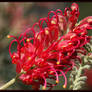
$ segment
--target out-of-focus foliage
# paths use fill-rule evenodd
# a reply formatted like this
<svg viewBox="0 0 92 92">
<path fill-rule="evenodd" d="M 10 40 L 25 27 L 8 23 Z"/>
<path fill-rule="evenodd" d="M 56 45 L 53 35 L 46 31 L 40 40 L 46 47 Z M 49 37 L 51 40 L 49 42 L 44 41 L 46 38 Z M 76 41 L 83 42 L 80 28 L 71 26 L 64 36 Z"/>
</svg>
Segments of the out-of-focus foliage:
<svg viewBox="0 0 92 92">
<path fill-rule="evenodd" d="M 12 39 L 11 37 L 11 39 L 7 39 L 7 35 L 10 34 L 16 36 L 16 37 L 20 35 L 19 34 L 25 31 L 26 29 L 26 28 L 30 27 L 41 18 L 44 17 L 48 16 L 48 12 L 52 10 L 61 9 L 63 12 L 65 7 L 70 7 L 68 6 L 72 3 L 68 2 L 42 2 L 44 3 L 40 2 L 28 2 L 22 3 L 24 2 L 18 3 L 20 2 L 13 3 L 7 2 L 3 3 L 5 2 L 1 3 L 0 4 L 0 86 L 5 84 L 6 82 L 10 80 L 14 77 L 15 77 L 16 73 L 15 67 L 11 62 L 11 61 L 8 50 L 9 44 Z M 88 16 L 92 16 L 91 7 L 92 9 L 92 3 L 90 2 L 88 3 L 78 2 L 80 9 L 80 15 L 79 20 L 80 20 Z M 21 90 L 21 89 L 24 90 L 31 90 L 31 84 L 30 86 L 23 84 L 19 79 L 15 84 L 8 88 L 8 89 Z M 61 86 L 63 84 L 63 80 L 60 81 L 61 85 L 59 83 L 55 88 L 52 89 L 55 90 L 61 90 L 59 89 L 63 90 L 62 86 Z M 67 78 L 69 75 L 68 73 Z M 65 88 L 68 89 L 68 88 L 69 87 Z M 92 33 L 91 31 L 90 33 Z"/>
</svg>

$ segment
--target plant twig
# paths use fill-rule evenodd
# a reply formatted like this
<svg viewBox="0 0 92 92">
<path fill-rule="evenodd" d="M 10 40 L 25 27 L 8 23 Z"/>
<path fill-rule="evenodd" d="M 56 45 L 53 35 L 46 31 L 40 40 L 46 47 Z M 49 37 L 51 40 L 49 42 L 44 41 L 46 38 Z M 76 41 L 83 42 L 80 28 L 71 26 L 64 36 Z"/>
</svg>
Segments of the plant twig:
<svg viewBox="0 0 92 92">
<path fill-rule="evenodd" d="M 8 82 L 1 87 L 0 86 L 0 90 L 3 90 L 7 88 L 13 84 L 15 83 L 16 79 L 17 78 L 14 78 Z"/>
<path fill-rule="evenodd" d="M 10 86 L 15 83 L 19 76 L 24 73 L 23 70 L 22 72 L 16 75 L 17 76 L 2 86 L 1 85 L 0 90 L 4 90 Z"/>
</svg>

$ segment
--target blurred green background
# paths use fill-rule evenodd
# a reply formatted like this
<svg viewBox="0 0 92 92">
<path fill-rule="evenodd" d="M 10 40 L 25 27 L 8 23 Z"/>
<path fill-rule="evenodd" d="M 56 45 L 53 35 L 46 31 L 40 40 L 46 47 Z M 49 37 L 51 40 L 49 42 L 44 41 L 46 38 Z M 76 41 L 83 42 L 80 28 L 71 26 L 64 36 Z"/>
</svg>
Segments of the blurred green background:
<svg viewBox="0 0 92 92">
<path fill-rule="evenodd" d="M 71 2 L 24 2 L 18 3 L 20 2 L 11 2 L 13 3 L 7 2 L 0 2 L 0 86 L 2 86 L 3 85 L 14 77 L 15 77 L 16 73 L 15 65 L 12 64 L 11 61 L 8 50 L 9 46 L 9 44 L 12 39 L 7 39 L 6 35 L 7 36 L 9 34 L 17 36 L 19 36 L 20 33 L 24 31 L 27 27 L 31 26 L 41 18 L 44 17 L 48 16 L 48 12 L 52 10 L 61 9 L 64 13 L 64 8 L 67 7 L 71 7 L 69 6 L 73 3 Z M 92 2 L 76 2 L 79 6 L 80 12 L 79 21 L 84 18 L 88 16 L 92 16 L 92 10 L 91 12 L 92 6 Z M 29 86 L 24 84 L 20 81 L 18 79 L 15 84 L 8 88 L 8 90 L 31 90 L 31 85 Z M 54 86 L 53 90 L 68 90 L 69 84 L 68 82 L 68 87 L 65 89 L 62 88 L 63 82 L 64 79 L 61 79 L 59 84 L 55 87 Z M 70 72 L 69 74 L 68 72 L 67 77 L 69 77 Z M 89 89 L 87 86 L 85 89 Z M 92 34 L 92 32 L 89 33 Z"/>
</svg>

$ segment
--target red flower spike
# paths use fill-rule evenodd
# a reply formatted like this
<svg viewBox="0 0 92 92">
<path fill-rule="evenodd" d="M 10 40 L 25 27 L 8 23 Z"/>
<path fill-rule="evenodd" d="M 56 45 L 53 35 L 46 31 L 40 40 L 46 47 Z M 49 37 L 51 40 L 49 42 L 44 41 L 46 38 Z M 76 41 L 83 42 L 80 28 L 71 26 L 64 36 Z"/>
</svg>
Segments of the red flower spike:
<svg viewBox="0 0 92 92">
<path fill-rule="evenodd" d="M 43 86 L 42 89 L 45 90 L 48 86 L 50 90 L 51 89 L 59 83 L 59 76 L 63 76 L 65 80 L 65 82 L 63 86 L 63 88 L 66 88 L 67 84 L 67 80 L 66 76 L 67 72 L 72 70 L 72 69 L 75 65 L 75 60 L 78 60 L 80 64 L 82 62 L 81 58 L 78 53 L 84 55 L 88 52 L 87 51 L 84 47 L 88 42 L 90 42 L 91 37 L 86 35 L 88 34 L 87 30 L 92 29 L 92 16 L 90 16 L 82 20 L 76 25 L 79 15 L 79 8 L 77 4 L 75 3 L 74 2 L 71 6 L 71 9 L 66 7 L 63 15 L 62 12 L 59 8 L 55 11 L 51 11 L 48 13 L 48 17 L 42 18 L 30 28 L 26 29 L 26 30 L 24 33 L 20 34 L 19 38 L 14 37 L 15 36 L 10 35 L 6 36 L 9 38 L 13 37 L 14 39 L 10 44 L 9 47 L 9 51 L 12 61 L 13 64 L 16 64 L 16 72 L 19 73 L 23 70 L 24 72 L 25 70 L 25 74 L 23 74 L 18 78 L 21 80 L 26 84 L 28 85 L 32 85 L 32 88 L 39 90 L 41 85 Z M 11 47 L 14 42 L 17 42 L 17 51 L 12 53 L 11 52 Z M 51 79 L 54 81 L 56 81 L 56 84 L 52 84 L 47 81 L 47 79 Z M 47 26 L 45 27 L 43 27 L 44 23 L 45 22 Z M 50 14 L 53 13 L 53 15 L 50 19 Z M 24 43 L 23 44 L 23 45 L 20 44 Z"/>
</svg>

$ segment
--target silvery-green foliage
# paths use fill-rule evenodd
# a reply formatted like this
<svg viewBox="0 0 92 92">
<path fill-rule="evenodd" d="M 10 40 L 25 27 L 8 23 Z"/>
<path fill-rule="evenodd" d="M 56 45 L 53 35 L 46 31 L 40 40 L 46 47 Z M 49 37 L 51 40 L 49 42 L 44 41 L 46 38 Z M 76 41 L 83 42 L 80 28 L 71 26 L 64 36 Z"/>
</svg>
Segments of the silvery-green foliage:
<svg viewBox="0 0 92 92">
<path fill-rule="evenodd" d="M 92 53 L 92 49 L 91 44 L 87 43 L 89 44 L 86 44 L 86 48 L 88 52 L 87 55 L 81 56 L 82 60 L 82 62 L 80 65 L 79 63 L 75 61 L 76 66 L 74 66 L 71 72 L 69 81 L 73 84 L 70 85 L 70 89 L 74 90 L 78 90 L 82 88 L 83 84 L 84 85 L 87 78 L 87 76 L 83 75 L 83 71 L 86 69 L 90 69 L 92 64 L 92 56 L 88 55 L 88 53 Z"/>
</svg>

